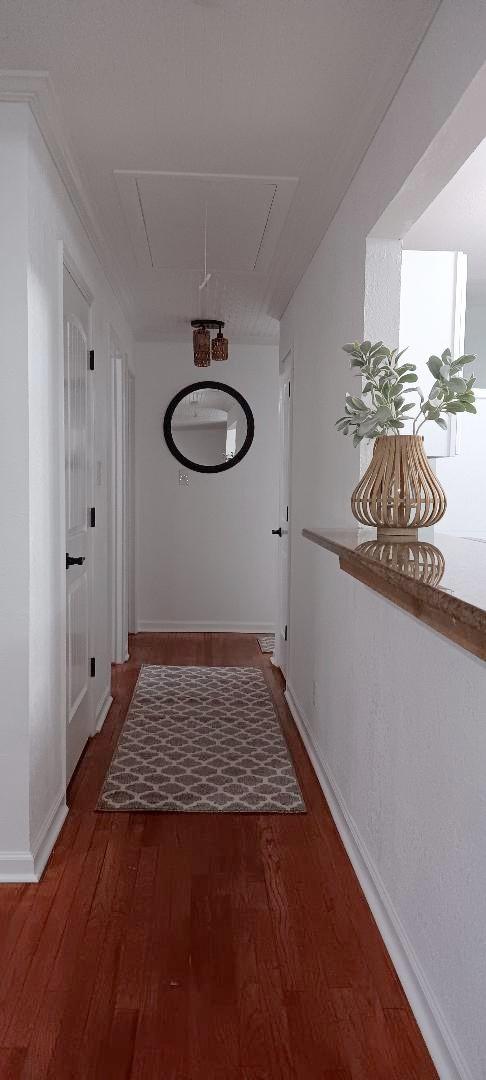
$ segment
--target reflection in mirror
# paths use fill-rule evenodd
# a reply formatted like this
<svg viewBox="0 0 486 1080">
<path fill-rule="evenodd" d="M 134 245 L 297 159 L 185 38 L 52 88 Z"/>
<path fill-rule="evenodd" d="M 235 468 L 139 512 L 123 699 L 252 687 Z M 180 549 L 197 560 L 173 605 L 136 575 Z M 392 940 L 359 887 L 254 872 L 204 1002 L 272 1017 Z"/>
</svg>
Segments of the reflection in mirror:
<svg viewBox="0 0 486 1080">
<path fill-rule="evenodd" d="M 251 410 L 240 394 L 223 384 L 206 383 L 189 386 L 185 394 L 177 396 L 168 408 L 164 424 L 164 432 L 170 449 L 191 463 L 197 471 L 222 471 L 231 466 L 240 455 L 248 450 L 253 434 L 253 422 Z"/>
<path fill-rule="evenodd" d="M 188 394 L 177 406 L 173 414 L 171 428 L 174 441 L 181 453 L 190 460 L 202 465 L 215 465 L 223 463 L 235 456 L 245 441 L 247 426 L 246 418 L 242 408 L 235 399 L 219 390 L 205 388 Z"/>
</svg>

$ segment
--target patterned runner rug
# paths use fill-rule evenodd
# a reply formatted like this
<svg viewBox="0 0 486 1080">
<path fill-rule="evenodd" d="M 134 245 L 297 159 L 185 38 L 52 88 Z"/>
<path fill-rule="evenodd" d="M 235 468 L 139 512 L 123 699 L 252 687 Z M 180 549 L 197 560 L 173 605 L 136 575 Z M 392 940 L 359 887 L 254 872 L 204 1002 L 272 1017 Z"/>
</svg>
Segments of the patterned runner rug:
<svg viewBox="0 0 486 1080">
<path fill-rule="evenodd" d="M 265 653 L 271 653 L 274 651 L 275 643 L 275 634 L 267 634 L 265 635 L 259 635 L 257 638 L 258 643 L 262 652 Z"/>
<path fill-rule="evenodd" d="M 125 722 L 99 798 L 97 810 L 126 811 L 277 813 L 302 813 L 305 807 L 270 692 L 262 672 L 253 667 L 176 667 L 147 665 L 142 668 Z"/>
</svg>

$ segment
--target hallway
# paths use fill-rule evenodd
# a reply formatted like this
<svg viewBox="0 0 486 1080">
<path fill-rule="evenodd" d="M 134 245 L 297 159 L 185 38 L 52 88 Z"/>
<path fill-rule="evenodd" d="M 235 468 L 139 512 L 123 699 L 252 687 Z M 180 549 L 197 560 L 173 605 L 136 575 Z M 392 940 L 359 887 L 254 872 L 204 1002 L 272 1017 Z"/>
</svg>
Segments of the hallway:
<svg viewBox="0 0 486 1080">
<path fill-rule="evenodd" d="M 90 742 L 68 790 L 69 815 L 40 885 L 5 885 L 0 894 L 0 1080 L 92 1080 L 285 1080 L 425 1080 L 437 1076 L 340 840 L 285 703 L 282 679 L 250 634 L 139 634 L 131 640 L 131 660 L 113 669 L 114 702 L 101 734 Z M 99 814 L 93 810 L 142 663 L 261 666 L 270 684 L 309 809 L 306 815 Z"/>
</svg>

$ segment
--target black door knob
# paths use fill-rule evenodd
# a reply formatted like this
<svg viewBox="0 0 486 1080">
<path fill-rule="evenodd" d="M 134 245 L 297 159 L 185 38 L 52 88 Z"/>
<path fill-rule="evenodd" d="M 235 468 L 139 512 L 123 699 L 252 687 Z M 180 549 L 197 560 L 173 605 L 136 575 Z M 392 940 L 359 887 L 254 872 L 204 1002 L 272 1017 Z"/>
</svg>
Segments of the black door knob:
<svg viewBox="0 0 486 1080">
<path fill-rule="evenodd" d="M 85 561 L 85 557 L 73 557 L 66 553 L 66 569 L 74 565 L 82 565 Z"/>
<path fill-rule="evenodd" d="M 280 527 L 277 529 L 272 529 L 272 533 L 273 535 L 277 535 L 280 537 L 282 537 L 282 528 Z"/>
</svg>

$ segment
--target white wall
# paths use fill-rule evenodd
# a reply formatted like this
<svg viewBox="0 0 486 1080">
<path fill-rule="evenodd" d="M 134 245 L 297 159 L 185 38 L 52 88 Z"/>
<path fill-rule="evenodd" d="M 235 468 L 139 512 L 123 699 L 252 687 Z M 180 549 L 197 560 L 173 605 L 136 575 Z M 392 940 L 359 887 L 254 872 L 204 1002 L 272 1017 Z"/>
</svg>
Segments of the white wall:
<svg viewBox="0 0 486 1080">
<path fill-rule="evenodd" d="M 277 516 L 278 404 L 278 352 L 277 348 L 232 345 L 228 362 L 213 365 L 204 373 L 194 368 L 190 334 L 186 343 L 146 343 L 137 345 L 136 427 L 138 624 L 140 629 L 274 629 L 276 602 L 275 539 L 271 534 Z M 174 395 L 188 384 L 206 379 L 224 382 L 240 391 L 250 404 L 255 418 L 255 439 L 245 460 L 223 474 L 206 475 L 186 470 L 171 455 L 163 439 L 162 424 L 165 411 Z M 179 485 L 179 469 L 189 475 L 189 485 Z"/>
<path fill-rule="evenodd" d="M 3 188 L 2 221 L 7 240 L 18 239 L 13 253 L 2 242 L 0 262 L 2 277 L 16 287 L 15 304 L 5 289 L 1 298 L 6 307 L 2 330 L 9 349 L 1 370 L 9 385 L 1 401 L 6 413 L 1 432 L 10 434 L 0 467 L 7 469 L 7 489 L 17 492 L 17 508 L 12 529 L 10 513 L 5 517 L 12 546 L 2 564 L 5 576 L 7 618 L 0 623 L 0 655 L 15 681 L 14 693 L 4 681 L 4 704 L 0 724 L 10 725 L 16 715 L 16 740 L 2 739 L 6 757 L 0 756 L 0 793 L 19 790 L 11 805 L 22 801 L 22 813 L 0 814 L 0 874 L 8 874 L 8 854 L 16 852 L 19 874 L 34 874 L 53 840 L 48 831 L 61 821 L 64 800 L 65 766 L 64 520 L 63 515 L 63 385 L 61 252 L 63 243 L 94 296 L 92 341 L 96 355 L 95 390 L 95 460 L 101 463 L 101 484 L 96 490 L 95 572 L 92 652 L 97 658 L 97 674 L 92 691 L 95 711 L 109 690 L 111 650 L 108 557 L 108 367 L 110 322 L 128 351 L 133 343 L 125 320 L 27 105 L 1 105 L 1 158 L 6 182 L 15 178 L 10 190 Z M 18 762 L 12 762 L 15 746 L 21 740 Z M 23 618 L 22 632 L 16 630 L 16 621 Z M 23 819 L 22 839 L 17 824 Z M 31 857 L 40 849 L 36 865 Z"/>
<path fill-rule="evenodd" d="M 486 305 L 477 302 L 471 303 L 468 296 L 466 311 L 465 340 L 465 353 L 477 355 L 477 362 L 467 370 L 476 375 L 477 415 L 461 414 L 458 418 L 458 455 L 436 462 L 437 473 L 447 495 L 447 510 L 440 526 L 441 530 L 460 535 L 486 539 L 486 473 L 485 469 L 486 455 Z"/>
<path fill-rule="evenodd" d="M 470 303 L 468 297 L 466 312 L 465 346 L 468 353 L 476 355 L 477 361 L 470 369 L 476 376 L 478 388 L 486 389 L 486 303 Z"/>
<path fill-rule="evenodd" d="M 335 786 L 338 823 L 378 917 L 392 952 L 436 1061 L 441 1079 L 463 1076 L 481 1080 L 486 1074 L 486 1037 L 483 1014 L 485 987 L 483 940 L 485 920 L 486 862 L 484 800 L 486 670 L 484 665 L 343 574 L 335 557 L 315 548 L 300 535 L 304 526 L 338 527 L 352 522 L 349 500 L 359 474 L 359 453 L 333 428 L 341 412 L 345 391 L 356 387 L 340 345 L 363 334 L 366 238 L 416 165 L 429 182 L 422 159 L 486 57 L 486 8 L 481 3 L 444 1 L 332 223 L 285 314 L 281 329 L 281 356 L 294 344 L 291 601 L 288 686 L 312 738 L 320 771 Z"/>
<path fill-rule="evenodd" d="M 477 391 L 476 409 L 478 413 L 460 415 L 458 419 L 458 432 L 459 454 L 436 461 L 436 472 L 447 496 L 447 510 L 440 524 L 440 530 L 458 535 L 486 539 L 486 389 Z"/>
<path fill-rule="evenodd" d="M 486 325 L 486 305 L 468 305 L 466 315 L 465 353 L 474 353 L 479 361 L 468 370 L 475 372 L 477 380 L 475 387 L 477 415 L 463 414 L 458 417 L 458 436 L 459 454 L 436 463 L 438 475 L 447 495 L 447 510 L 440 527 L 442 531 L 486 539 Z"/>
</svg>

